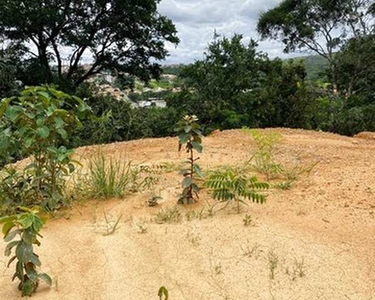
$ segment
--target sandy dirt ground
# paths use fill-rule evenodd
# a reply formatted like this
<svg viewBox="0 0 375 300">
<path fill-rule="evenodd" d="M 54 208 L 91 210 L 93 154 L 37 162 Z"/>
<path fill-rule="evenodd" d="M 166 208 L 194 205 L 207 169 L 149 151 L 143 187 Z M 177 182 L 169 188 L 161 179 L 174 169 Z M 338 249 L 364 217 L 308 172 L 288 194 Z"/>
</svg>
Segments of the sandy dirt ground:
<svg viewBox="0 0 375 300">
<path fill-rule="evenodd" d="M 33 299 L 89 300 L 110 299 L 156 300 L 159 287 L 164 286 L 169 290 L 171 300 L 229 299 L 238 300 L 258 299 L 273 300 L 291 299 L 360 300 L 375 299 L 375 138 L 369 133 L 352 138 L 319 132 L 285 129 L 273 129 L 282 134 L 284 139 L 276 148 L 276 161 L 289 165 L 315 166 L 309 174 L 302 174 L 289 190 L 272 189 L 268 193 L 267 202 L 262 205 L 250 203 L 239 215 L 230 207 L 223 210 L 214 209 L 214 216 L 209 216 L 208 209 L 214 202 L 204 190 L 199 203 L 189 206 L 175 205 L 179 194 L 181 178 L 175 170 L 160 175 L 160 180 L 156 189 L 163 198 L 157 206 L 149 208 L 145 201 L 150 198 L 151 192 L 146 190 L 118 199 L 80 202 L 61 214 L 60 218 L 49 221 L 43 232 L 42 246 L 36 249 L 41 258 L 43 271 L 49 273 L 55 282 L 51 288 L 41 283 Z M 239 130 L 217 132 L 203 140 L 204 149 L 200 161 L 201 167 L 207 170 L 222 165 L 239 165 L 251 157 L 256 145 L 249 135 Z M 177 153 L 177 141 L 174 137 L 117 143 L 100 147 L 107 157 L 127 158 L 136 163 L 151 165 L 165 163 L 176 167 L 184 158 L 184 153 Z M 0 255 L 0 299 L 20 299 L 17 283 L 10 283 L 13 268 L 6 269 L 7 258 Z M 181 212 L 181 221 L 177 223 L 159 224 L 154 219 L 159 210 L 175 207 Z M 99 146 L 76 149 L 76 157 L 83 160 L 99 150 Z M 107 223 L 113 224 L 122 215 L 118 228 L 113 234 L 105 235 Z M 243 220 L 246 214 L 252 215 L 252 225 L 244 227 Z M 1 254 L 6 246 L 2 242 L 0 249 Z"/>
</svg>

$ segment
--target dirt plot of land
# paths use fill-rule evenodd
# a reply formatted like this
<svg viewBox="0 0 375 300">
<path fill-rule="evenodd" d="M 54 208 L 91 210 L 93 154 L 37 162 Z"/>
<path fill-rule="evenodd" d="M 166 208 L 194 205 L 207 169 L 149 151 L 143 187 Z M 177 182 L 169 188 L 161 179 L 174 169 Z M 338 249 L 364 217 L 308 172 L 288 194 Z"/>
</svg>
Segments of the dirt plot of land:
<svg viewBox="0 0 375 300">
<path fill-rule="evenodd" d="M 157 189 L 163 199 L 157 207 L 147 207 L 146 200 L 151 196 L 149 191 L 128 195 L 124 200 L 89 201 L 75 205 L 71 210 L 66 211 L 63 218 L 50 221 L 43 231 L 42 246 L 36 250 L 43 264 L 42 269 L 53 277 L 54 285 L 50 288 L 41 283 L 33 299 L 91 299 L 158 299 L 157 293 L 160 286 L 168 287 L 171 300 L 224 299 L 246 300 L 251 299 L 299 299 L 356 300 L 375 299 L 375 141 L 369 134 L 352 138 L 319 132 L 285 129 L 272 129 L 282 134 L 284 138 L 277 148 L 276 159 L 284 164 L 315 165 L 310 174 L 304 174 L 287 190 L 269 190 L 266 204 L 249 204 L 239 216 L 230 207 L 216 212 L 211 218 L 206 210 L 213 202 L 204 191 L 199 203 L 187 207 L 177 206 L 181 213 L 181 222 L 161 225 L 152 220 L 160 209 L 174 206 L 180 190 L 180 177 L 177 171 L 162 174 Z M 223 164 L 233 165 L 242 163 L 250 157 L 256 146 L 250 136 L 239 130 L 217 132 L 203 141 L 204 149 L 200 162 L 203 169 L 210 169 Z M 184 158 L 184 153 L 178 154 L 176 138 L 163 138 L 127 142 L 101 146 L 106 156 L 126 158 L 138 163 L 147 164 L 171 163 L 178 165 Z M 9 283 L 13 270 L 6 268 L 7 259 L 0 255 L 0 299 L 20 299 L 16 283 Z M 77 149 L 76 155 L 83 160 L 98 150 L 98 146 Z M 107 222 L 113 223 L 122 215 L 119 226 L 113 234 L 105 235 Z M 191 211 L 199 212 L 203 209 L 202 216 L 188 221 L 185 216 Z M 253 225 L 243 226 L 244 214 L 252 215 Z M 3 253 L 5 244 L 1 243 L 0 249 Z"/>
</svg>

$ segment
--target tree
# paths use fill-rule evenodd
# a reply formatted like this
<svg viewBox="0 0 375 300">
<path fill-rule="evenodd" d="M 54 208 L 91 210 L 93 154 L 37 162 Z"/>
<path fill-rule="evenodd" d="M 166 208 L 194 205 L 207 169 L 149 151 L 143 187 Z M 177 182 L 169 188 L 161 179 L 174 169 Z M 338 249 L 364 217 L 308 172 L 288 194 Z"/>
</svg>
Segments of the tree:
<svg viewBox="0 0 375 300">
<path fill-rule="evenodd" d="M 344 42 L 351 36 L 359 36 L 368 34 L 371 30 L 374 21 L 371 17 L 371 10 L 370 6 L 372 1 L 368 0 L 340 0 L 336 1 L 326 0 L 283 0 L 278 6 L 262 14 L 258 22 L 257 29 L 263 39 L 268 38 L 280 40 L 285 45 L 284 52 L 289 53 L 299 49 L 312 51 L 328 60 L 330 70 L 333 92 L 337 89 L 335 53 Z"/>
<path fill-rule="evenodd" d="M 375 35 L 368 35 L 366 36 L 354 37 L 346 42 L 341 51 L 336 54 L 337 75 L 336 76 L 339 87 L 345 99 L 350 101 L 351 98 L 356 99 L 354 105 L 357 106 L 371 103 L 375 103 L 375 94 L 374 90 L 375 84 Z M 350 103 L 345 103 L 350 105 Z"/>
<path fill-rule="evenodd" d="M 306 73 L 303 65 L 293 62 L 285 63 L 279 59 L 271 60 L 265 55 L 257 51 L 255 42 L 251 41 L 248 45 L 242 44 L 242 35 L 234 35 L 231 39 L 225 38 L 215 40 L 210 44 L 204 59 L 193 64 L 184 69 L 181 74 L 185 79 L 185 83 L 191 92 L 189 97 L 186 91 L 180 94 L 180 104 L 174 99 L 168 104 L 181 108 L 188 113 L 199 114 L 203 124 L 209 128 L 205 132 L 218 128 L 222 129 L 237 128 L 244 126 L 254 127 L 265 126 L 276 126 L 305 127 L 306 121 L 304 116 L 310 100 L 306 95 L 305 82 Z"/>
<path fill-rule="evenodd" d="M 251 91 L 259 87 L 259 64 L 263 55 L 256 50 L 257 44 L 252 39 L 248 45 L 244 45 L 242 35 L 235 34 L 232 38 L 228 38 L 224 37 L 220 39 L 216 35 L 214 40 L 209 46 L 204 60 L 198 61 L 182 70 L 181 77 L 185 79 L 185 83 L 188 88 L 195 91 L 195 99 L 191 99 L 195 102 L 188 113 L 199 114 L 203 124 L 207 125 L 214 128 L 218 126 L 223 129 L 237 127 L 241 125 L 245 121 L 248 111 Z"/>
<path fill-rule="evenodd" d="M 164 47 L 165 42 L 178 43 L 175 26 L 170 20 L 157 12 L 157 5 L 161 0 L 90 0 L 86 1 L 72 0 L 32 0 L 28 1 L 0 0 L 0 35 L 13 42 L 26 46 L 28 51 L 22 58 L 30 61 L 43 71 L 43 80 L 48 83 L 54 81 L 56 76 L 58 81 L 72 83 L 76 87 L 86 79 L 104 69 L 116 73 L 125 73 L 137 76 L 144 80 L 160 75 L 160 65 L 153 61 L 165 59 L 167 52 Z M 92 63 L 87 67 L 81 67 L 86 55 L 91 55 Z"/>
</svg>

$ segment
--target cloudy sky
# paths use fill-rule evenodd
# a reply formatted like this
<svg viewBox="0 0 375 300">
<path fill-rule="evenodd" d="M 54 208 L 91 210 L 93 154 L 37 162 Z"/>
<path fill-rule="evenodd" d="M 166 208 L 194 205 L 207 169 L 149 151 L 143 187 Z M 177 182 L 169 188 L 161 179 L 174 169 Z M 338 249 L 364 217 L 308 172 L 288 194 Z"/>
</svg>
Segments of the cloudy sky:
<svg viewBox="0 0 375 300">
<path fill-rule="evenodd" d="M 167 45 L 170 55 L 165 62 L 166 64 L 179 63 L 188 63 L 193 62 L 197 59 L 202 59 L 208 44 L 212 39 L 214 31 L 221 35 L 229 37 L 236 33 L 243 34 L 245 43 L 252 38 L 256 40 L 260 39 L 256 31 L 257 20 L 260 13 L 276 6 L 282 0 L 179 0 L 162 0 L 159 5 L 159 12 L 169 17 L 177 27 L 180 44 L 176 47 L 173 45 Z M 270 57 L 287 57 L 282 51 L 282 45 L 276 42 L 268 41 L 259 42 L 259 50 L 268 53 Z"/>
</svg>

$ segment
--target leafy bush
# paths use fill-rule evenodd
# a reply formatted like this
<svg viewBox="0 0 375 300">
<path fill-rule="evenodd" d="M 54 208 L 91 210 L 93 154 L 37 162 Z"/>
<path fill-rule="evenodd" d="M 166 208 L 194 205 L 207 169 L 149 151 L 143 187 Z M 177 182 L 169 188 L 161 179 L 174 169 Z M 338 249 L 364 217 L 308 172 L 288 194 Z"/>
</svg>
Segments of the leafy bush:
<svg viewBox="0 0 375 300">
<path fill-rule="evenodd" d="M 8 143 L 9 147 L 22 147 L 22 153 L 26 156 L 32 156 L 32 161 L 25 169 L 30 176 L 28 182 L 37 193 L 36 202 L 42 205 L 45 209 L 54 210 L 64 202 L 64 192 L 65 178 L 75 170 L 74 162 L 71 158 L 73 151 L 61 145 L 68 142 L 68 138 L 76 127 L 82 126 L 80 120 L 89 110 L 88 106 L 80 99 L 49 87 L 29 87 L 21 92 L 20 96 L 3 99 L 0 105 L 0 117 L 4 121 L 0 123 L 9 127 L 1 129 L 9 134 L 5 137 L 14 140 Z M 16 149 L 7 149 L 8 153 L 16 152 Z"/>
<path fill-rule="evenodd" d="M 175 131 L 177 132 L 179 141 L 179 151 L 181 150 L 183 145 L 185 145 L 185 149 L 189 156 L 187 162 L 189 168 L 181 170 L 180 174 L 182 174 L 184 178 L 182 184 L 183 191 L 178 201 L 178 203 L 186 204 L 190 203 L 194 203 L 196 198 L 198 198 L 199 188 L 196 182 L 197 179 L 203 178 L 203 174 L 198 164 L 194 163 L 200 158 L 194 158 L 194 150 L 201 154 L 203 148 L 202 145 L 202 135 L 200 129 L 200 125 L 197 123 L 198 119 L 195 115 L 186 115 L 182 120 L 178 122 Z"/>
<path fill-rule="evenodd" d="M 35 268 L 42 266 L 38 255 L 34 253 L 33 245 L 41 246 L 38 239 L 39 233 L 46 221 L 46 219 L 39 216 L 39 210 L 36 208 L 31 209 L 25 208 L 21 208 L 21 213 L 14 215 L 0 218 L 0 224 L 3 224 L 4 241 L 8 243 L 5 250 L 5 255 L 10 256 L 14 247 L 15 249 L 15 255 L 8 261 L 8 268 L 13 261 L 17 260 L 15 272 L 12 279 L 18 278 L 20 282 L 18 287 L 22 294 L 22 296 L 31 296 L 37 288 L 40 279 L 51 285 L 52 282 L 50 277 L 44 273 L 39 273 Z M 20 240 L 13 240 L 19 235 Z"/>
<path fill-rule="evenodd" d="M 5 167 L 0 173 L 0 215 L 6 215 L 14 213 L 18 206 L 31 206 L 37 201 L 38 195 L 37 191 L 33 188 L 31 184 L 32 180 L 31 176 L 25 171 L 19 171 L 15 169 L 10 167 Z"/>
<path fill-rule="evenodd" d="M 237 212 L 240 213 L 240 203 L 246 204 L 245 200 L 250 200 L 257 203 L 264 203 L 265 199 L 265 195 L 259 192 L 269 188 L 269 184 L 265 182 L 261 182 L 255 177 L 248 177 L 243 170 L 230 167 L 227 167 L 220 170 L 214 171 L 208 178 L 205 183 L 205 186 L 213 190 L 213 199 L 223 202 L 226 202 L 226 206 L 233 201 L 237 204 Z"/>
</svg>

